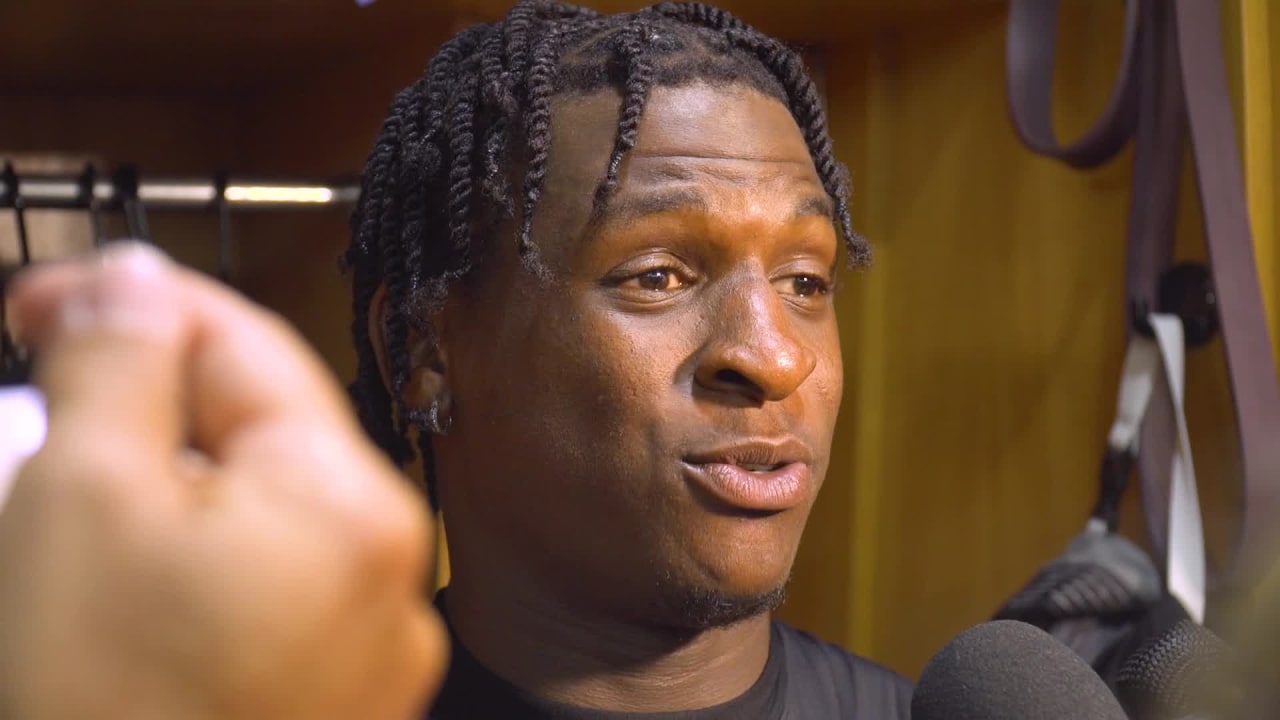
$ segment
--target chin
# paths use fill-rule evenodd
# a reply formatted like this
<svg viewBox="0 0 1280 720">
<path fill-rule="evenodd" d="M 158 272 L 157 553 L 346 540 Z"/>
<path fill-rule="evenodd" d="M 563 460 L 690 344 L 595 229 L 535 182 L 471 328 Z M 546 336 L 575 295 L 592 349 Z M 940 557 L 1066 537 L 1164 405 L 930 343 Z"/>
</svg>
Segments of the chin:
<svg viewBox="0 0 1280 720">
<path fill-rule="evenodd" d="M 759 590 L 732 588 L 716 583 L 683 581 L 669 576 L 662 586 L 661 605 L 665 623 L 676 629 L 684 631 L 700 631 L 727 627 L 761 615 L 773 612 L 783 604 L 786 596 L 786 577 Z"/>
<path fill-rule="evenodd" d="M 727 627 L 774 611 L 783 604 L 799 538 L 791 523 L 776 517 L 746 522 L 739 518 L 702 518 L 694 533 L 681 526 L 663 528 L 647 565 L 658 572 L 649 578 L 656 592 L 649 596 L 647 604 L 651 619 L 669 628 L 687 632 Z"/>
</svg>

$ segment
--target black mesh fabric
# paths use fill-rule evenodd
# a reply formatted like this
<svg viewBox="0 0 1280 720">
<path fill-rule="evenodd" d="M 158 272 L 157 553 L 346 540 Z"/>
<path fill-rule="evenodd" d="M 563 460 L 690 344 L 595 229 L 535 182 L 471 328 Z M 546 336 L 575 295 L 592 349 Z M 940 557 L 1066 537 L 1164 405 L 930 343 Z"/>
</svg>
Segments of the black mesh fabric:
<svg viewBox="0 0 1280 720">
<path fill-rule="evenodd" d="M 1127 712 L 1136 720 L 1161 720 L 1211 713 L 1214 718 L 1233 701 L 1232 682 L 1235 676 L 1226 668 L 1230 664 L 1231 650 L 1215 634 L 1190 621 L 1183 621 L 1130 657 L 1120 670 L 1117 681 L 1118 695 Z"/>
<path fill-rule="evenodd" d="M 1079 655 L 1115 690 L 1119 669 L 1132 653 L 1189 616 L 1179 602 L 1167 593 L 1160 574 L 1146 553 L 1132 542 L 1092 521 L 1084 532 L 1075 537 L 1062 554 L 1042 567 L 1030 581 L 1013 595 L 995 615 L 995 619 L 1016 620 L 1031 624 L 1047 632 Z"/>
<path fill-rule="evenodd" d="M 1075 617 L 1112 617 L 1130 615 L 1145 609 L 1148 603 L 1134 595 L 1131 589 L 1108 568 L 1094 564 L 1064 562 L 1051 564 L 1043 569 L 997 613 L 996 619 L 1017 619 L 1036 624 Z"/>
</svg>

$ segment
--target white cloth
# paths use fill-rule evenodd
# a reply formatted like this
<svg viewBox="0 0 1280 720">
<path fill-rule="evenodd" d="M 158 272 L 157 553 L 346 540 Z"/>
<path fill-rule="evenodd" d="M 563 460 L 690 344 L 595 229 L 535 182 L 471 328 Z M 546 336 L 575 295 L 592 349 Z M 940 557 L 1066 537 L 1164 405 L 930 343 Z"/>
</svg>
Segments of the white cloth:
<svg viewBox="0 0 1280 720">
<path fill-rule="evenodd" d="M 1181 320 L 1174 315 L 1152 313 L 1148 318 L 1155 335 L 1153 339 L 1134 333 L 1127 349 L 1117 400 L 1117 410 L 1108 441 L 1112 449 L 1137 451 L 1141 428 L 1155 390 L 1167 391 L 1170 402 L 1154 404 L 1172 413 L 1177 436 L 1169 463 L 1168 551 L 1165 559 L 1166 579 L 1169 592 L 1180 601 L 1196 622 L 1203 623 L 1205 609 L 1206 571 L 1202 519 L 1184 407 L 1185 365 L 1185 348 Z"/>
<path fill-rule="evenodd" d="M 13 480 L 21 464 L 43 445 L 46 432 L 46 419 L 43 400 L 39 392 L 30 386 L 0 387 L 0 510 L 2 510 Z"/>
</svg>

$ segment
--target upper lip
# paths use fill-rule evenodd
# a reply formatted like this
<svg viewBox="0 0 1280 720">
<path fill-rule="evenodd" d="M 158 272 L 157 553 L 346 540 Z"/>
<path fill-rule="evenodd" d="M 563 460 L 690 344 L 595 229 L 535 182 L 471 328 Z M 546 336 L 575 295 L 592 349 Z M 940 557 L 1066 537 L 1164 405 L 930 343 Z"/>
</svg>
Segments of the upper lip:
<svg viewBox="0 0 1280 720">
<path fill-rule="evenodd" d="M 712 450 L 688 454 L 684 458 L 685 462 L 693 464 L 707 464 L 718 463 L 744 466 L 776 468 L 795 463 L 812 464 L 812 453 L 807 445 L 795 439 L 787 438 L 775 440 L 750 440 L 722 446 Z"/>
</svg>

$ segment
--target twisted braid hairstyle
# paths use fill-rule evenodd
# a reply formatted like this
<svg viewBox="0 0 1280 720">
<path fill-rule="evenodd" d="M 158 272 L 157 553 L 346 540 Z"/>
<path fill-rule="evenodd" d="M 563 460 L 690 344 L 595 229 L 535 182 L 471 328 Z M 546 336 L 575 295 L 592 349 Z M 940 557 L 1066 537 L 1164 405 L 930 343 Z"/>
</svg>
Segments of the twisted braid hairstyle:
<svg viewBox="0 0 1280 720">
<path fill-rule="evenodd" d="M 819 96 L 798 53 L 719 8 L 699 3 L 661 3 L 634 13 L 609 15 L 551 0 L 522 0 L 500 22 L 470 27 L 448 41 L 430 61 L 423 77 L 395 97 L 364 168 L 361 197 L 351 220 L 353 238 L 342 263 L 352 279 L 358 374 L 351 388 L 364 427 L 393 460 L 402 465 L 413 459 L 415 430 L 429 499 L 435 502 L 431 445 L 424 416 L 400 399 L 411 370 L 407 344 L 411 329 L 432 339 L 428 316 L 442 307 L 451 285 L 466 278 L 493 242 L 514 241 L 526 271 L 547 277 L 529 231 L 541 196 L 551 147 L 551 100 L 558 94 L 589 93 L 611 86 L 622 98 L 615 143 L 593 199 L 598 213 L 617 186 L 620 163 L 633 146 L 650 89 L 701 81 L 719 86 L 742 85 L 777 98 L 789 108 L 803 134 L 821 182 L 834 203 L 836 226 L 844 238 L 851 264 L 864 265 L 869 259 L 869 245 L 852 230 L 849 217 L 847 173 L 834 157 Z M 390 388 L 384 385 L 368 329 L 370 304 L 380 286 L 385 288 L 385 326 L 383 330 Z M 499 236 L 499 227 L 514 227 L 514 237 Z"/>
</svg>

